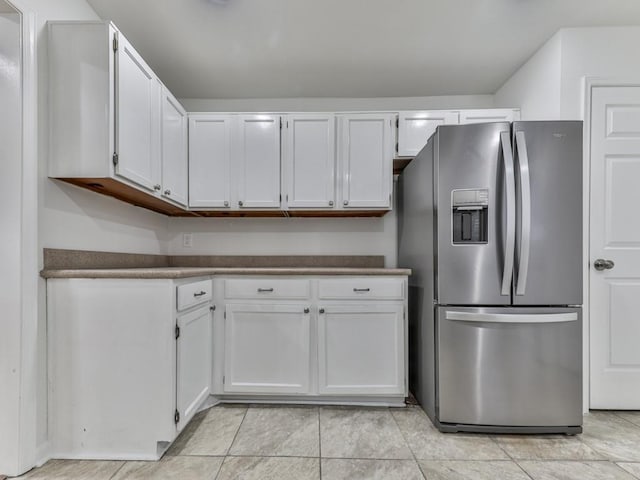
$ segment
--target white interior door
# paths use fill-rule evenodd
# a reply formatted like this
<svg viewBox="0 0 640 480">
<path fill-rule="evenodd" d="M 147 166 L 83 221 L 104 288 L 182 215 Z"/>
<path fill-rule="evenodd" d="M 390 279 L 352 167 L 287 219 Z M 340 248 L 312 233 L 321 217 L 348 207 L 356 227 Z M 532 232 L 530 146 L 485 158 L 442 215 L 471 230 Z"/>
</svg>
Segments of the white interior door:
<svg viewBox="0 0 640 480">
<path fill-rule="evenodd" d="M 640 202 L 640 86 L 593 86 L 591 96 L 591 129 L 590 134 L 591 156 L 590 289 L 590 349 L 591 353 L 590 382 L 590 407 L 598 409 L 640 409 L 640 218 L 636 209 Z M 602 270 L 595 269 L 597 259 L 613 262 L 604 264 Z"/>
</svg>

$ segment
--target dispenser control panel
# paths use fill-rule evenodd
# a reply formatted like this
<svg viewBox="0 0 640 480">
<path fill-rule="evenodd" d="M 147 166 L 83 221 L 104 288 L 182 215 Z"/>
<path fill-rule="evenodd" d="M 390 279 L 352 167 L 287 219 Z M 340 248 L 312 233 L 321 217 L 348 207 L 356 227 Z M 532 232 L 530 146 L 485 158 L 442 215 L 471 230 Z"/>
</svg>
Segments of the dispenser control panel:
<svg viewBox="0 0 640 480">
<path fill-rule="evenodd" d="M 454 245 L 459 244 L 478 244 L 487 243 L 488 225 L 489 189 L 462 189 L 452 191 L 452 240 Z"/>
</svg>

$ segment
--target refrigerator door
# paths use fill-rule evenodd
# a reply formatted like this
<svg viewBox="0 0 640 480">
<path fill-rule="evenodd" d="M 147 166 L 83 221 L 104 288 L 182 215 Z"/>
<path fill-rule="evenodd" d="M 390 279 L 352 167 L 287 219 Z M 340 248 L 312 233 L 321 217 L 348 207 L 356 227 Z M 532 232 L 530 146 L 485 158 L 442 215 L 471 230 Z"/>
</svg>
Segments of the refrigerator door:
<svg viewBox="0 0 640 480">
<path fill-rule="evenodd" d="M 501 122 L 481 124 L 438 127 L 434 142 L 436 223 L 436 302 L 440 304 L 474 305 L 509 305 L 511 301 L 511 281 L 515 232 L 515 189 L 510 140 L 510 123 Z"/>
<path fill-rule="evenodd" d="M 437 329 L 438 393 L 439 419 L 441 423 L 486 426 L 521 427 L 557 427 L 578 426 L 582 424 L 582 335 L 581 310 L 577 308 L 471 308 L 437 307 Z"/>
<path fill-rule="evenodd" d="M 513 304 L 518 305 L 580 305 L 582 301 L 582 214 L 583 207 L 582 188 L 582 121 L 557 121 L 553 122 L 513 122 L 513 147 L 516 169 L 517 210 L 516 265 L 514 276 L 514 291 Z"/>
</svg>

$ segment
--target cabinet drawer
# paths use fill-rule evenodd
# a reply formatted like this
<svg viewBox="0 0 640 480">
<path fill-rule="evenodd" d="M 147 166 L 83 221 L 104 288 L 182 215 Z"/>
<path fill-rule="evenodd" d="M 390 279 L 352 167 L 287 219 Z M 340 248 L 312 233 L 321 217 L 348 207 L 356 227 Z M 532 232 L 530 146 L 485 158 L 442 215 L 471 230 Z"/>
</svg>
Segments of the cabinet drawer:
<svg viewBox="0 0 640 480">
<path fill-rule="evenodd" d="M 225 281 L 225 297 L 235 299 L 260 299 L 267 298 L 290 299 L 307 299 L 310 295 L 310 284 L 308 280 L 268 278 L 262 279 L 234 279 Z"/>
<path fill-rule="evenodd" d="M 181 311 L 191 307 L 211 300 L 212 296 L 212 284 L 211 280 L 204 280 L 183 285 L 177 286 L 177 310 Z"/>
<path fill-rule="evenodd" d="M 365 298 L 378 299 L 404 299 L 404 283 L 401 279 L 395 278 L 385 278 L 364 277 L 360 278 L 321 280 L 319 282 L 319 299 L 361 299 Z"/>
</svg>

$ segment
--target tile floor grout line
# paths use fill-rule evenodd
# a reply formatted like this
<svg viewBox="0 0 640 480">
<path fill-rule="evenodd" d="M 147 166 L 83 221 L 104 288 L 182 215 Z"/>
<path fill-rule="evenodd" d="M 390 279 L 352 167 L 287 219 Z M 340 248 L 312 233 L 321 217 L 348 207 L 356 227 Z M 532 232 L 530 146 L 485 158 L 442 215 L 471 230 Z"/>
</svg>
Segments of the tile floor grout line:
<svg viewBox="0 0 640 480">
<path fill-rule="evenodd" d="M 423 470 L 421 465 L 416 456 L 413 450 L 400 425 L 390 409 L 388 411 L 397 427 L 399 431 L 401 436 L 405 442 L 405 443 L 411 454 L 416 465 L 417 465 L 422 477 L 426 480 L 426 474 Z M 405 404 L 405 409 L 408 408 Z"/>
<path fill-rule="evenodd" d="M 228 448 L 227 449 L 223 460 L 213 480 L 217 480 L 228 457 L 230 456 L 229 453 L 235 441 L 245 419 L 250 407 L 249 404 L 246 408 L 241 421 Z"/>
<path fill-rule="evenodd" d="M 512 460 L 515 465 L 525 474 L 525 476 L 532 480 L 535 480 L 532 475 L 529 474 L 520 463 L 516 460 Z M 509 455 L 508 452 L 507 455 Z"/>
<path fill-rule="evenodd" d="M 632 425 L 636 428 L 640 428 L 640 425 L 620 415 L 620 413 L 618 413 L 622 411 L 608 411 L 611 413 L 616 417 Z"/>
<path fill-rule="evenodd" d="M 116 470 L 109 478 L 109 480 L 112 480 L 124 467 L 127 462 L 128 461 L 123 461 L 121 465 Z M 161 460 L 156 460 L 159 461 Z"/>
<path fill-rule="evenodd" d="M 614 463 L 620 468 L 630 475 L 634 478 L 636 479 L 640 479 L 640 477 L 639 477 L 636 475 L 623 469 L 619 464 L 620 463 L 639 463 L 637 462 L 632 462 L 622 461 L 620 462 L 612 462 Z"/>
</svg>

